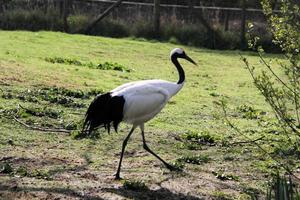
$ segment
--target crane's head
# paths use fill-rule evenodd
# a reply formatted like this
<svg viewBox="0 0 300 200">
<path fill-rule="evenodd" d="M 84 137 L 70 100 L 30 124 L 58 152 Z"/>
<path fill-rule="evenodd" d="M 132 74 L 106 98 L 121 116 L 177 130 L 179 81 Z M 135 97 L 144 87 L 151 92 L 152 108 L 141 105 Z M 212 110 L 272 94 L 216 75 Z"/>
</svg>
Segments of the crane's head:
<svg viewBox="0 0 300 200">
<path fill-rule="evenodd" d="M 170 54 L 171 59 L 173 58 L 171 57 L 178 58 L 182 58 L 187 60 L 195 65 L 197 65 L 195 61 L 194 61 L 188 56 L 187 55 L 184 51 L 184 50 L 180 48 L 176 48 L 172 50 Z"/>
</svg>

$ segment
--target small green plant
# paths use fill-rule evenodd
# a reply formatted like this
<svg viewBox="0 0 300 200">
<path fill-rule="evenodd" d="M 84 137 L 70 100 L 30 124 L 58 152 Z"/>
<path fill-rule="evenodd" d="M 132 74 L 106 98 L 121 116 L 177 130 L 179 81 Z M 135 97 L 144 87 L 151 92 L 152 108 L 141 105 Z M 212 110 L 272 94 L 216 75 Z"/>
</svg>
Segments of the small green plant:
<svg viewBox="0 0 300 200">
<path fill-rule="evenodd" d="M 103 63 L 98 64 L 95 68 L 103 70 L 113 70 L 125 72 L 130 72 L 131 70 L 120 64 L 116 63 L 105 62 Z"/>
<path fill-rule="evenodd" d="M 215 92 L 211 92 L 209 95 L 213 97 L 219 97 L 221 95 Z"/>
<path fill-rule="evenodd" d="M 202 164 L 207 163 L 211 160 L 208 155 L 188 155 L 177 159 L 176 161 L 180 163 L 181 162 L 183 162 L 193 164 L 199 165 Z"/>
<path fill-rule="evenodd" d="M 79 139 L 85 136 L 82 136 L 82 134 L 80 130 L 75 130 L 71 131 L 71 134 L 70 134 L 73 139 Z"/>
<path fill-rule="evenodd" d="M 148 188 L 145 184 L 145 183 L 141 181 L 137 181 L 133 180 L 134 181 L 126 180 L 123 183 L 123 188 L 127 190 L 142 191 L 147 190 Z"/>
<path fill-rule="evenodd" d="M 17 174 L 24 177 L 29 175 L 31 173 L 29 173 L 27 168 L 24 166 L 20 166 L 17 170 L 16 168 L 15 174 Z"/>
<path fill-rule="evenodd" d="M 28 116 L 28 115 L 40 117 L 47 117 L 55 119 L 57 119 L 61 117 L 63 111 L 59 111 L 46 107 L 26 107 L 28 108 L 24 108 L 23 107 L 24 111 L 20 113 L 22 113 L 21 117 Z"/>
<path fill-rule="evenodd" d="M 232 161 L 236 159 L 237 158 L 233 155 L 224 155 L 223 159 L 225 160 L 223 161 Z"/>
<path fill-rule="evenodd" d="M 126 72 L 131 72 L 132 70 L 118 63 L 105 62 L 103 63 L 96 64 L 92 62 L 86 62 L 86 63 L 73 58 L 74 59 L 69 58 L 55 57 L 49 57 L 45 58 L 45 61 L 55 64 L 53 63 L 56 63 L 70 65 L 81 66 L 85 66 L 93 69 L 108 70 L 112 70 Z"/>
<path fill-rule="evenodd" d="M 182 160 L 178 159 L 176 161 L 172 163 L 172 167 L 173 166 L 180 171 L 182 171 L 184 169 L 185 165 L 185 164 Z"/>
<path fill-rule="evenodd" d="M 221 171 L 217 172 L 213 171 L 212 174 L 215 175 L 216 178 L 222 180 L 222 181 L 231 180 L 237 181 L 239 180 L 239 176 L 238 176 L 231 174 L 225 174 L 225 173 Z"/>
<path fill-rule="evenodd" d="M 0 164 L 0 173 L 9 174 L 13 172 L 13 168 L 12 167 L 9 163 L 5 162 L 5 163 Z"/>
<path fill-rule="evenodd" d="M 228 194 L 223 192 L 224 191 L 214 191 L 212 194 L 212 197 L 213 195 L 214 199 L 219 200 L 231 200 L 233 199 L 231 195 Z"/>
<path fill-rule="evenodd" d="M 259 119 L 264 115 L 266 115 L 266 112 L 256 109 L 254 107 L 247 105 L 243 104 L 245 105 L 242 105 L 238 107 L 237 106 L 237 110 L 241 113 L 242 113 L 242 117 L 248 119 Z"/>
<path fill-rule="evenodd" d="M 180 144 L 180 148 L 191 150 L 201 150 L 202 148 L 201 144 L 200 144 L 193 142 L 189 141 L 185 141 L 185 142 Z"/>
<path fill-rule="evenodd" d="M 45 58 L 45 61 L 49 62 L 55 64 L 53 63 L 65 64 L 70 65 L 83 66 L 83 63 L 80 61 L 76 59 L 67 58 L 57 57 L 49 57 Z"/>
<path fill-rule="evenodd" d="M 42 170 L 36 169 L 32 171 L 28 176 L 37 178 L 38 179 L 52 180 L 51 175 L 50 177 L 49 171 L 45 170 Z"/>
<path fill-rule="evenodd" d="M 186 140 L 200 144 L 206 144 L 211 145 L 215 144 L 216 141 L 215 137 L 211 136 L 209 132 L 205 131 L 200 133 L 198 132 L 192 132 L 184 133 L 182 136 L 183 139 Z"/>
</svg>

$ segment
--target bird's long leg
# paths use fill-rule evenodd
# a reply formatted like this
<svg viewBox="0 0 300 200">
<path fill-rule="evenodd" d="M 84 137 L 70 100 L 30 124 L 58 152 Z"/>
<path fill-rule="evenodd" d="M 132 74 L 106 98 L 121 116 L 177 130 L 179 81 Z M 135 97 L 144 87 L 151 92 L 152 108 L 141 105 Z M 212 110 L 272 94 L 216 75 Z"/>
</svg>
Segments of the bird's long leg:
<svg viewBox="0 0 300 200">
<path fill-rule="evenodd" d="M 115 179 L 119 180 L 120 178 L 121 180 L 120 175 L 121 165 L 123 157 L 124 151 L 126 147 L 128 141 L 130 137 L 134 130 L 135 130 L 136 126 L 134 125 L 130 131 L 128 135 L 123 142 L 121 155 L 120 158 L 119 164 L 117 172 L 115 176 Z"/>
<path fill-rule="evenodd" d="M 145 137 L 144 134 L 144 125 L 141 125 L 140 128 L 141 128 L 141 132 L 143 141 L 143 145 L 144 149 L 153 155 L 161 161 L 169 170 L 173 171 L 174 170 L 178 170 L 173 166 L 171 165 L 166 162 L 151 150 L 146 143 Z"/>
</svg>

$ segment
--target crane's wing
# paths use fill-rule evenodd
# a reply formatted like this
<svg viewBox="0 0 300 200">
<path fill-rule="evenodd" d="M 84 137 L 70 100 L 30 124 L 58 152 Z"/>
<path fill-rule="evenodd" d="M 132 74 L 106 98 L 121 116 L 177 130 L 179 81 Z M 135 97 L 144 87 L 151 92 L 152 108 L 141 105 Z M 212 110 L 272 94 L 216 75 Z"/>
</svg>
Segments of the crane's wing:
<svg viewBox="0 0 300 200">
<path fill-rule="evenodd" d="M 162 88 L 158 87 L 148 84 L 142 84 L 140 85 L 136 85 L 128 88 L 123 92 L 119 92 L 123 94 L 125 99 L 124 114 L 124 120 L 131 123 L 142 123 L 147 121 L 153 118 L 156 114 L 160 112 L 167 102 L 169 98 L 168 92 Z"/>
<path fill-rule="evenodd" d="M 115 93 L 113 92 L 118 92 L 126 88 L 128 88 L 140 82 L 138 81 L 133 81 L 135 82 L 131 82 L 123 84 L 112 90 L 109 92 Z"/>
</svg>

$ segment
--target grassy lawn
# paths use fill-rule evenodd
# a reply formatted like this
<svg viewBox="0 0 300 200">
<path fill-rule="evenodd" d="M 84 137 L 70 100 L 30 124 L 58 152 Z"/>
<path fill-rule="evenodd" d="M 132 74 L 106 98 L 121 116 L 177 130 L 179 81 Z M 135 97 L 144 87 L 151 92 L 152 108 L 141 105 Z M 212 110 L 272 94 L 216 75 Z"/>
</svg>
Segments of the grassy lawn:
<svg viewBox="0 0 300 200">
<path fill-rule="evenodd" d="M 83 118 L 88 105 L 98 92 L 108 91 L 119 85 L 130 81 L 150 79 L 160 79 L 177 81 L 178 75 L 169 58 L 169 51 L 178 46 L 173 44 L 129 39 L 116 39 L 49 32 L 17 32 L 0 31 L 0 162 L 1 166 L 0 181 L 0 199 L 127 199 L 249 199 L 254 196 L 260 197 L 264 194 L 269 167 L 274 163 L 261 153 L 255 146 L 248 143 L 237 143 L 248 140 L 226 126 L 221 108 L 217 102 L 223 99 L 227 100 L 229 118 L 249 135 L 253 139 L 261 137 L 256 130 L 257 119 L 246 115 L 241 108 L 250 107 L 263 112 L 262 117 L 271 117 L 270 109 L 254 87 L 250 76 L 240 59 L 240 52 L 254 65 L 260 67 L 259 58 L 250 52 L 227 51 L 217 51 L 188 47 L 183 47 L 188 55 L 197 62 L 199 66 L 194 66 L 185 61 L 181 61 L 186 73 L 187 82 L 184 87 L 168 104 L 160 114 L 146 125 L 145 130 L 149 146 L 162 157 L 170 162 L 182 166 L 184 172 L 170 172 L 157 160 L 142 148 L 141 135 L 137 130 L 128 143 L 121 173 L 125 181 L 115 181 L 113 176 L 116 171 L 122 142 L 131 127 L 122 123 L 119 133 L 108 134 L 100 131 L 101 135 L 98 139 L 82 139 L 78 140 L 66 133 L 54 133 L 29 129 L 14 120 L 11 115 L 16 115 L 20 121 L 35 127 L 50 128 L 76 129 Z M 105 69 L 98 66 L 120 66 L 116 69 Z"/>
</svg>

